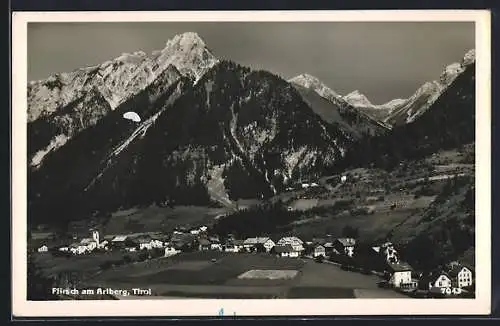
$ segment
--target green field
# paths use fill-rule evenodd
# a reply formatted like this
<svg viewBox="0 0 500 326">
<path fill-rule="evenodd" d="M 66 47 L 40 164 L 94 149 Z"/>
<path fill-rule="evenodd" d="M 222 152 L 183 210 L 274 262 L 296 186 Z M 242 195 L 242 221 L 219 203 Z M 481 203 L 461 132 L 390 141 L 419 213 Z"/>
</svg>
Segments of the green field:
<svg viewBox="0 0 500 326">
<path fill-rule="evenodd" d="M 377 283 L 380 279 L 376 276 L 344 271 L 337 266 L 327 263 L 317 263 L 310 259 L 294 258 L 280 258 L 266 254 L 226 253 L 208 252 L 183 253 L 167 258 L 160 258 L 144 262 L 129 264 L 105 271 L 88 281 L 89 286 L 96 286 L 118 288 L 130 288 L 134 287 L 151 288 L 154 295 L 168 297 L 253 299 L 272 298 L 354 298 L 355 289 L 370 289 L 374 291 L 378 290 Z M 265 278 L 265 270 L 273 270 L 271 274 L 275 276 L 277 271 L 285 271 L 288 278 Z M 252 274 L 252 278 L 241 278 L 243 273 Z M 253 270 L 260 270 L 259 273 L 246 273 Z M 296 275 L 291 271 L 297 271 Z M 391 290 L 387 295 L 391 296 Z"/>
</svg>

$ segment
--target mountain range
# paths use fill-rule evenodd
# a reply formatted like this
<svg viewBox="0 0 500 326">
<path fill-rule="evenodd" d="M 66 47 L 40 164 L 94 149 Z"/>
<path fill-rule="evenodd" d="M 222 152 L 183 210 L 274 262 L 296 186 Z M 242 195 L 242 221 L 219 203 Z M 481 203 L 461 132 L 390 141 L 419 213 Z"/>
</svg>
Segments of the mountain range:
<svg viewBox="0 0 500 326">
<path fill-rule="evenodd" d="M 440 114 L 438 107 L 448 107 L 450 101 L 456 102 L 455 88 L 462 87 L 458 100 L 469 108 L 472 90 L 467 82 L 474 78 L 474 51 L 468 52 L 461 63 L 448 66 L 439 81 L 424 84 L 411 98 L 394 100 L 382 105 L 374 105 L 357 90 L 343 97 L 329 88 L 316 78 L 307 74 L 300 75 L 287 81 L 269 71 L 253 70 L 230 61 L 217 59 L 197 33 L 188 32 L 176 36 L 167 42 L 165 48 L 148 55 L 143 52 L 122 55 L 105 63 L 67 73 L 58 73 L 45 80 L 30 82 L 28 86 L 28 140 L 29 174 L 28 203 L 30 218 L 34 220 L 65 220 L 84 216 L 96 211 L 111 212 L 118 209 L 143 205 L 172 203 L 190 205 L 231 205 L 239 198 L 269 198 L 281 192 L 289 185 L 319 177 L 347 158 L 356 157 L 355 153 L 375 139 L 394 139 L 394 135 L 412 135 L 420 120 L 433 126 L 436 119 L 444 123 L 451 107 Z M 140 122 L 123 119 L 123 113 L 134 111 L 142 118 Z M 455 116 L 456 128 L 470 122 L 472 116 Z M 458 142 L 469 140 L 471 134 L 465 133 Z M 447 146 L 442 136 L 440 145 Z"/>
<path fill-rule="evenodd" d="M 344 96 L 340 95 L 323 83 L 317 78 L 308 74 L 302 74 L 290 79 L 290 82 L 315 91 L 319 95 L 340 107 L 345 107 L 350 106 L 361 112 L 364 112 L 377 121 L 383 123 L 388 128 L 395 126 L 413 122 L 426 111 L 467 67 L 475 62 L 475 50 L 473 49 L 468 51 L 460 61 L 447 65 L 440 75 L 438 80 L 426 82 L 416 90 L 414 94 L 408 98 L 403 99 L 401 98 L 394 99 L 386 103 L 378 105 L 372 104 L 368 98 L 357 89 Z"/>
</svg>

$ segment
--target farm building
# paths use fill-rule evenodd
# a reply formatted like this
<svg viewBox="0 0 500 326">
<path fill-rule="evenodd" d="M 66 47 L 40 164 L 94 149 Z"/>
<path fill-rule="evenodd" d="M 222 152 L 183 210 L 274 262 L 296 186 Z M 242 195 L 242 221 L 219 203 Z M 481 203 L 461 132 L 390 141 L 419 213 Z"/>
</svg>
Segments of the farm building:
<svg viewBox="0 0 500 326">
<path fill-rule="evenodd" d="M 43 245 L 41 246 L 36 250 L 41 253 L 42 252 L 48 252 L 49 249 L 48 249 L 47 245 Z"/>
<path fill-rule="evenodd" d="M 282 237 L 282 238 L 278 240 L 277 245 L 283 246 L 288 245 L 290 245 L 293 249 L 294 251 L 301 252 L 304 250 L 303 241 L 297 237 L 293 236 L 289 236 L 291 237 Z"/>
<path fill-rule="evenodd" d="M 413 269 L 409 264 L 401 262 L 396 264 L 388 264 L 388 270 L 391 274 L 389 282 L 392 286 L 399 288 L 415 288 L 418 286 L 418 282 L 412 279 L 412 273 Z"/>
<path fill-rule="evenodd" d="M 440 271 L 442 272 L 435 272 L 421 279 L 421 282 L 425 285 L 421 287 L 427 287 L 428 290 L 444 288 L 451 288 L 452 286 L 452 281 L 450 277 L 447 273 Z"/>
<path fill-rule="evenodd" d="M 256 237 L 254 238 L 247 238 L 243 243 L 244 248 L 248 250 L 255 250 L 260 246 L 262 246 L 266 252 L 269 252 L 275 245 L 274 241 L 268 237 Z"/>
<path fill-rule="evenodd" d="M 290 245 L 288 244 L 286 245 L 278 245 L 273 248 L 273 250 L 278 256 L 283 257 L 299 257 L 299 252 L 293 249 L 294 248 Z"/>
<path fill-rule="evenodd" d="M 128 239 L 128 236 L 124 235 L 116 235 L 111 241 L 111 243 L 112 247 L 119 248 L 125 248 L 127 239 Z"/>
<path fill-rule="evenodd" d="M 460 288 L 471 286 L 473 283 L 473 274 L 472 269 L 468 268 L 468 267 L 457 264 L 452 267 L 448 273 L 452 281 L 453 286 Z"/>
<path fill-rule="evenodd" d="M 164 257 L 169 257 L 177 254 L 180 252 L 176 250 L 173 246 L 167 245 L 166 247 L 165 245 Z"/>
<path fill-rule="evenodd" d="M 352 257 L 354 253 L 355 243 L 356 245 L 356 240 L 352 238 L 337 238 L 333 243 L 333 248 L 340 254 L 344 254 L 350 257 Z"/>
<path fill-rule="evenodd" d="M 216 243 L 210 243 L 210 249 L 213 250 L 217 250 L 222 251 L 222 245 L 218 242 L 214 242 Z"/>
<path fill-rule="evenodd" d="M 70 249 L 69 246 L 62 246 L 58 248 L 59 251 L 64 252 L 69 252 Z"/>
<path fill-rule="evenodd" d="M 243 250 L 244 248 L 243 244 L 243 240 L 228 240 L 223 247 L 225 252 L 239 252 Z"/>
<path fill-rule="evenodd" d="M 321 256 L 326 257 L 326 251 L 324 246 L 322 245 L 318 245 L 314 247 L 313 256 L 313 257 L 317 257 Z"/>
<path fill-rule="evenodd" d="M 202 238 L 198 240 L 198 250 L 203 251 L 212 249 L 211 248 L 211 243 L 208 239 Z"/>
<path fill-rule="evenodd" d="M 154 248 L 162 248 L 163 246 L 163 242 L 159 240 L 153 238 L 149 236 L 142 236 L 135 239 L 134 240 L 134 241 L 137 245 L 139 250 L 143 250 L 143 249 L 147 250 L 151 250 Z"/>
<path fill-rule="evenodd" d="M 87 246 L 85 244 L 79 243 L 74 243 L 69 246 L 69 249 L 72 254 L 79 255 L 87 253 L 89 251 Z"/>
</svg>

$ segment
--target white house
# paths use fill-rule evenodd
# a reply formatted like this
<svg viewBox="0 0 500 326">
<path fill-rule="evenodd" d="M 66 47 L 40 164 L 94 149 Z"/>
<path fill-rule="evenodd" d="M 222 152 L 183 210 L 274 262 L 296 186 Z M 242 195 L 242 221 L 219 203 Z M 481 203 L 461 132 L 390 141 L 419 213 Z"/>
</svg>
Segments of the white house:
<svg viewBox="0 0 500 326">
<path fill-rule="evenodd" d="M 206 232 L 208 228 L 207 226 L 202 226 L 199 228 L 200 232 Z"/>
<path fill-rule="evenodd" d="M 227 252 L 239 252 L 243 250 L 244 249 L 243 242 L 242 240 L 231 240 L 227 242 L 226 243 L 224 246 L 224 251 Z"/>
<path fill-rule="evenodd" d="M 163 248 L 164 245 L 163 241 L 156 239 L 152 239 L 150 243 L 152 248 Z"/>
<path fill-rule="evenodd" d="M 140 242 L 139 245 L 139 250 L 151 250 L 152 248 L 151 243 L 150 241 L 146 241 L 144 242 Z"/>
<path fill-rule="evenodd" d="M 59 247 L 58 250 L 62 252 L 69 252 L 70 248 L 66 246 L 61 246 L 63 247 Z"/>
<path fill-rule="evenodd" d="M 283 246 L 288 245 L 290 245 L 293 249 L 295 251 L 300 252 L 304 250 L 303 241 L 297 237 L 293 236 L 289 237 L 284 237 L 279 240 L 278 239 L 277 245 Z"/>
<path fill-rule="evenodd" d="M 436 288 L 451 288 L 452 286 L 452 281 L 450 277 L 446 273 L 442 272 L 443 273 L 436 274 L 430 277 L 429 282 L 429 289 Z"/>
<path fill-rule="evenodd" d="M 288 245 L 278 245 L 274 247 L 276 254 L 282 257 L 290 257 L 294 258 L 299 257 L 299 252 L 293 249 L 291 245 L 287 244 Z"/>
<path fill-rule="evenodd" d="M 412 272 L 413 270 L 411 266 L 405 263 L 399 263 L 395 264 L 389 264 L 389 272 L 391 272 L 391 276 L 389 282 L 393 286 L 398 288 L 402 288 L 409 287 L 414 288 L 418 286 L 417 282 L 412 280 Z"/>
<path fill-rule="evenodd" d="M 213 250 L 217 250 L 222 251 L 222 245 L 219 243 L 211 243 L 210 245 L 210 249 Z"/>
<path fill-rule="evenodd" d="M 348 176 L 344 175 L 340 177 L 342 178 L 339 180 L 343 183 L 345 183 L 347 181 L 347 177 Z"/>
<path fill-rule="evenodd" d="M 317 245 L 314 249 L 313 253 L 313 257 L 317 257 L 321 256 L 326 257 L 326 251 L 324 246 L 322 245 Z"/>
<path fill-rule="evenodd" d="M 43 245 L 36 250 L 41 253 L 42 252 L 48 252 L 48 247 L 45 245 Z"/>
<path fill-rule="evenodd" d="M 194 235 L 198 235 L 200 232 L 200 230 L 198 229 L 192 229 L 194 230 L 190 230 L 190 233 Z"/>
<path fill-rule="evenodd" d="M 92 251 L 97 248 L 97 244 L 94 239 L 90 238 L 85 238 L 81 240 L 80 243 L 80 244 L 85 245 L 88 251 Z"/>
<path fill-rule="evenodd" d="M 83 254 L 89 251 L 87 246 L 85 244 L 77 243 L 72 243 L 74 244 L 70 245 L 70 249 L 69 249 L 72 254 L 79 255 Z"/>
<path fill-rule="evenodd" d="M 452 282 L 456 287 L 461 288 L 465 287 L 470 286 L 473 284 L 473 274 L 472 270 L 464 266 L 458 265 L 454 265 L 448 274 L 452 280 Z"/>
<path fill-rule="evenodd" d="M 173 246 L 167 245 L 165 248 L 164 258 L 165 257 L 169 257 L 177 254 L 178 253 L 180 252 L 176 250 Z"/>
<path fill-rule="evenodd" d="M 254 238 L 247 238 L 243 243 L 243 247 L 248 249 L 261 245 L 264 247 L 266 252 L 269 252 L 275 245 L 274 241 L 268 237 L 258 237 Z"/>
</svg>

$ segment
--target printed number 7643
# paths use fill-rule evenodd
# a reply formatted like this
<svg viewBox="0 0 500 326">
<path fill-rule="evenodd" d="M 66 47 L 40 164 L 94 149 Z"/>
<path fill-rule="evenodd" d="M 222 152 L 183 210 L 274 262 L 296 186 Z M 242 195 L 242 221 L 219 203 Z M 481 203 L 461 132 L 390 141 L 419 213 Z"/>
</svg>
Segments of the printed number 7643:
<svg viewBox="0 0 500 326">
<path fill-rule="evenodd" d="M 463 289 L 457 288 L 452 288 L 448 287 L 446 288 L 441 288 L 441 292 L 444 294 L 449 295 L 454 294 L 452 295 L 457 295 L 461 294 L 462 290 Z"/>
</svg>

